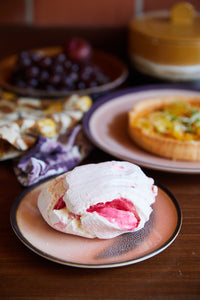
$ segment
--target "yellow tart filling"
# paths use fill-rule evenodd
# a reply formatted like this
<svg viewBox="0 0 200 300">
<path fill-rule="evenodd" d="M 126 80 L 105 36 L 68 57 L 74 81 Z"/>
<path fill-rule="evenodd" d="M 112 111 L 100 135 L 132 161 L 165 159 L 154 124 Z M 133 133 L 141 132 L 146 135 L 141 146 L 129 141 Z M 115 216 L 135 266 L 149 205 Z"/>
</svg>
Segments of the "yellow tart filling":
<svg viewBox="0 0 200 300">
<path fill-rule="evenodd" d="M 135 119 L 132 125 L 141 129 L 145 132 L 150 134 L 152 133 L 156 133 L 176 140 L 185 141 L 200 140 L 200 107 L 196 106 L 191 103 L 182 101 L 174 101 L 174 102 L 164 106 L 165 107 L 158 108 L 142 116 Z"/>
</svg>

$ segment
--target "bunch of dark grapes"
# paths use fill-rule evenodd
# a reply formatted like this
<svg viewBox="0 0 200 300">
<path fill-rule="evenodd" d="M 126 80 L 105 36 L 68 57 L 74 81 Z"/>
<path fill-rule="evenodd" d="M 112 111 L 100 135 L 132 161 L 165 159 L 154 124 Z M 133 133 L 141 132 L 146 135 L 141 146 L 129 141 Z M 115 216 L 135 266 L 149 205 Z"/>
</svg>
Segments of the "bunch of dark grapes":
<svg viewBox="0 0 200 300">
<path fill-rule="evenodd" d="M 104 74 L 100 68 L 92 62 L 92 49 L 89 43 L 82 39 L 74 38 L 66 42 L 61 53 L 53 56 L 42 55 L 37 52 L 29 51 L 22 51 L 18 56 L 17 62 L 11 77 L 10 82 L 13 85 L 21 88 L 32 89 L 36 89 L 50 91 L 66 91 L 86 89 L 102 85 L 109 82 L 109 78 Z"/>
</svg>

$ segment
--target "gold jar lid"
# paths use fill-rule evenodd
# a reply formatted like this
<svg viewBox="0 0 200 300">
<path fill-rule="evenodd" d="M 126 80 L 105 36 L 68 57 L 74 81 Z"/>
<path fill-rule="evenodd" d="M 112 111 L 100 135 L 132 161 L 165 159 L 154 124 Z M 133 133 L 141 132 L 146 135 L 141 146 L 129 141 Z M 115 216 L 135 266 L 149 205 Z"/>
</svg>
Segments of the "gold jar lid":
<svg viewBox="0 0 200 300">
<path fill-rule="evenodd" d="M 156 12 L 147 14 L 132 20 L 130 24 L 129 49 L 130 55 L 137 56 L 144 58 L 145 60 L 160 64 L 167 65 L 187 66 L 190 65 L 200 65 L 200 17 L 190 3 L 184 2 L 180 2 L 173 6 L 170 12 Z"/>
</svg>

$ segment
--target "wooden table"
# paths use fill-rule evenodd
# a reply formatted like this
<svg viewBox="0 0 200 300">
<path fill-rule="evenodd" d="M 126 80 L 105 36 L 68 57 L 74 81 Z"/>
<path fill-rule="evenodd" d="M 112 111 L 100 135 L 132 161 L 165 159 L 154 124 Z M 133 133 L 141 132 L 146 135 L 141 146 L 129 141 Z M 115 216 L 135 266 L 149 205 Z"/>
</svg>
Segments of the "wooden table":
<svg viewBox="0 0 200 300">
<path fill-rule="evenodd" d="M 0 162 L 0 202 L 1 206 L 0 221 L 0 295 L 0 299 L 124 299 L 188 299 L 200 299 L 200 187 L 199 183 L 200 175 L 167 173 L 148 169 L 144 169 L 145 173 L 153 178 L 172 192 L 180 204 L 183 215 L 183 222 L 181 230 L 175 241 L 164 251 L 148 260 L 139 263 L 117 268 L 99 269 L 87 269 L 65 266 L 47 260 L 39 256 L 23 245 L 13 232 L 10 222 L 10 209 L 16 198 L 24 189 L 18 182 L 13 172 L 12 161 Z M 63 29 L 54 30 L 52 39 L 51 32 L 43 29 L 26 29 L 22 28 L 0 28 L 0 40 L 2 45 L 0 53 L 2 57 L 30 44 L 35 44 L 43 39 L 43 44 L 50 44 L 51 39 L 56 40 L 56 31 L 60 41 L 65 34 Z M 85 162 L 97 162 L 116 159 L 96 148 Z M 119 30 L 121 40 L 126 39 L 124 30 Z M 112 30 L 108 30 L 107 35 L 113 36 Z M 11 36 L 16 43 L 12 48 Z M 87 36 L 93 36 L 88 34 L 86 29 Z M 41 36 L 37 35 L 41 32 Z"/>
</svg>

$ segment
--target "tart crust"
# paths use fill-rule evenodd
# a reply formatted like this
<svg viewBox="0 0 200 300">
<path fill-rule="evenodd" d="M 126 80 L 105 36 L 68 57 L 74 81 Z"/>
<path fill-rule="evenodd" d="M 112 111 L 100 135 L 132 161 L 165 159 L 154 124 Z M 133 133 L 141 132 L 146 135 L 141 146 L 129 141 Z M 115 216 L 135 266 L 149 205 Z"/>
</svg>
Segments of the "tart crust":
<svg viewBox="0 0 200 300">
<path fill-rule="evenodd" d="M 193 107 L 193 105 L 200 108 L 200 97 L 176 95 L 177 96 L 172 96 L 157 98 L 146 99 L 136 103 L 132 110 L 128 114 L 128 129 L 130 137 L 136 144 L 145 150 L 159 156 L 177 160 L 200 161 L 200 140 L 196 140 L 184 141 L 173 138 L 167 137 L 154 131 L 146 131 L 142 128 L 137 126 L 136 122 L 138 118 L 146 116 L 150 113 L 159 109 L 163 109 L 166 105 L 171 104 L 178 100 L 190 103 Z"/>
</svg>

